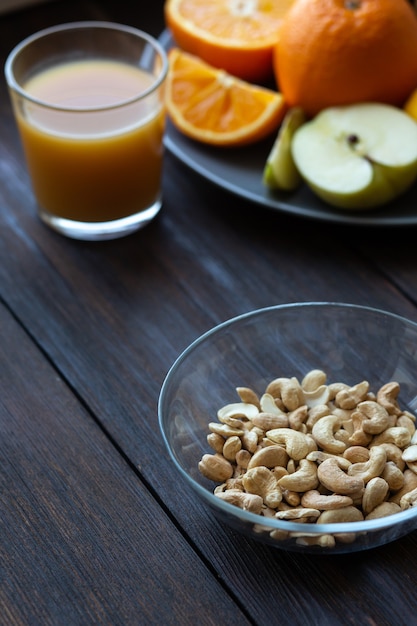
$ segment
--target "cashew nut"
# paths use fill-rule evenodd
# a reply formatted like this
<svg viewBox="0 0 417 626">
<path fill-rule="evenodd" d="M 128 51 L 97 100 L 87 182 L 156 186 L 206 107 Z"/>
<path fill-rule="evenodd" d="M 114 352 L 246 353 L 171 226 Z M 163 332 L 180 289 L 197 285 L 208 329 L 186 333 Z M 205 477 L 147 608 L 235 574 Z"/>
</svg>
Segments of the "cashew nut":
<svg viewBox="0 0 417 626">
<path fill-rule="evenodd" d="M 339 382 L 333 382 L 328 385 L 329 393 L 330 394 L 329 398 L 331 401 L 335 399 L 338 392 L 342 390 L 346 390 L 349 389 L 349 385 L 345 383 Z"/>
<path fill-rule="evenodd" d="M 343 422 L 340 428 L 334 431 L 334 436 L 335 440 L 339 441 L 344 443 L 345 447 L 345 448 L 349 445 L 349 441 L 351 434 L 345 427 L 346 421 L 343 425 Z"/>
<path fill-rule="evenodd" d="M 283 501 L 284 500 L 292 507 L 297 507 L 300 505 L 301 501 L 300 493 L 294 492 L 296 491 L 291 491 L 287 489 L 283 489 L 282 493 L 283 497 Z"/>
<path fill-rule="evenodd" d="M 322 462 L 318 467 L 318 477 L 323 486 L 332 492 L 343 495 L 348 495 L 356 493 L 364 488 L 364 480 L 360 477 L 350 476 L 341 469 L 336 458 L 329 458 Z"/>
<path fill-rule="evenodd" d="M 381 406 L 385 408 L 388 413 L 396 416 L 400 415 L 401 411 L 398 404 L 397 400 L 400 390 L 400 386 L 398 382 L 391 381 L 382 386 L 378 391 L 376 397 L 377 401 Z"/>
<path fill-rule="evenodd" d="M 417 461 L 410 461 L 406 463 L 408 469 L 412 471 L 417 474 Z"/>
<path fill-rule="evenodd" d="M 329 534 L 313 535 L 309 535 L 305 533 L 291 533 L 291 537 L 296 538 L 296 544 L 304 546 L 312 546 L 316 545 L 325 548 L 333 548 L 336 543 L 335 537 Z"/>
<path fill-rule="evenodd" d="M 217 493 L 223 492 L 229 489 L 233 489 L 237 490 L 244 491 L 242 476 L 239 476 L 239 477 L 227 479 L 225 482 L 220 485 L 216 486 L 214 492 Z"/>
<path fill-rule="evenodd" d="M 311 433 L 306 432 L 308 433 L 305 433 L 306 438 L 309 448 L 309 453 L 312 452 L 316 451 L 318 450 L 318 446 L 317 443 L 311 434 Z"/>
<path fill-rule="evenodd" d="M 311 452 L 306 456 L 307 460 L 313 461 L 317 463 L 321 463 L 327 459 L 332 458 L 336 460 L 340 468 L 346 471 L 351 464 L 351 462 L 343 457 L 317 450 Z"/>
<path fill-rule="evenodd" d="M 262 448 L 255 452 L 248 464 L 249 469 L 262 465 L 268 468 L 273 468 L 277 466 L 285 467 L 288 461 L 288 454 L 282 446 L 273 443 L 272 445 Z"/>
<path fill-rule="evenodd" d="M 308 415 L 308 409 L 306 405 L 302 405 L 296 409 L 292 411 L 288 414 L 288 424 L 292 429 L 303 432 L 307 432 L 307 427 L 305 423 Z"/>
<path fill-rule="evenodd" d="M 391 491 L 397 491 L 403 487 L 404 483 L 404 477 L 403 473 L 399 467 L 392 461 L 386 461 L 385 467 L 381 476 L 388 484 Z"/>
<path fill-rule="evenodd" d="M 240 451 L 242 447 L 242 443 L 240 437 L 236 436 L 232 436 L 227 439 L 224 444 L 222 452 L 225 458 L 232 463 L 236 461 L 236 454 Z"/>
<path fill-rule="evenodd" d="M 236 489 L 232 489 L 214 494 L 219 498 L 244 510 L 257 514 L 261 513 L 263 505 L 263 500 L 261 496 L 254 494 L 246 493 Z"/>
<path fill-rule="evenodd" d="M 256 430 L 254 428 L 253 430 L 245 431 L 242 437 L 242 444 L 245 449 L 252 453 L 254 453 L 257 449 L 259 440 L 259 436 Z"/>
<path fill-rule="evenodd" d="M 283 467 L 278 466 L 273 469 L 272 470 L 272 471 L 278 480 L 283 477 L 283 476 L 288 474 L 288 471 Z"/>
<path fill-rule="evenodd" d="M 403 410 L 401 414 L 402 415 L 406 416 L 412 421 L 415 423 L 416 423 L 417 419 L 415 415 L 409 411 L 407 410 Z"/>
<path fill-rule="evenodd" d="M 233 476 L 233 467 L 231 463 L 221 455 L 217 453 L 213 455 L 209 454 L 204 454 L 198 465 L 200 472 L 207 478 L 212 481 L 221 483 Z"/>
<path fill-rule="evenodd" d="M 303 390 L 308 392 L 317 390 L 316 389 L 321 386 L 326 384 L 327 376 L 325 372 L 319 369 L 313 369 L 308 372 L 303 378 L 301 382 L 301 386 Z"/>
<path fill-rule="evenodd" d="M 244 402 L 238 403 L 232 403 L 224 406 L 218 410 L 217 415 L 220 422 L 223 422 L 225 418 L 230 417 L 244 417 L 250 419 L 256 415 L 259 411 L 257 406 L 253 404 Z"/>
<path fill-rule="evenodd" d="M 369 390 L 369 385 L 368 381 L 363 381 L 359 383 L 346 389 L 342 389 L 336 394 L 335 399 L 336 404 L 341 408 L 346 409 L 352 409 L 356 407 L 359 403 L 365 400 Z"/>
<path fill-rule="evenodd" d="M 260 403 L 261 411 L 263 412 L 286 416 L 286 410 L 281 408 L 277 404 L 276 399 L 272 394 L 268 393 L 264 393 L 260 399 Z"/>
<path fill-rule="evenodd" d="M 207 436 L 207 441 L 209 445 L 214 451 L 218 453 L 222 453 L 224 444 L 225 442 L 224 437 L 223 437 L 217 433 L 209 433 Z"/>
<path fill-rule="evenodd" d="M 402 453 L 402 460 L 406 462 L 406 463 L 413 462 L 417 461 L 417 444 L 415 444 L 407 447 Z"/>
<path fill-rule="evenodd" d="M 291 411 L 296 409 L 304 403 L 303 394 L 299 381 L 294 377 L 290 378 L 278 378 L 274 380 L 268 385 L 267 392 L 271 394 L 274 397 L 280 397 L 287 410 Z"/>
<path fill-rule="evenodd" d="M 320 516 L 320 512 L 318 510 L 311 508 L 303 508 L 291 508 L 286 510 L 278 511 L 275 515 L 276 518 L 282 520 L 316 520 Z"/>
<path fill-rule="evenodd" d="M 255 406 L 260 410 L 260 402 L 257 394 L 251 388 L 245 387 L 237 387 L 236 390 L 239 397 L 243 403 L 247 404 L 251 404 Z"/>
<path fill-rule="evenodd" d="M 294 473 L 296 470 L 296 462 L 295 460 L 290 458 L 287 464 L 287 470 L 289 474 Z"/>
<path fill-rule="evenodd" d="M 382 443 L 393 443 L 400 448 L 404 448 L 410 443 L 411 439 L 410 432 L 406 428 L 398 426 L 393 426 L 395 427 L 390 427 L 380 434 L 375 436 L 373 441 L 373 445 L 378 445 Z"/>
<path fill-rule="evenodd" d="M 243 484 L 247 493 L 256 494 L 262 497 L 263 501 L 268 507 L 275 508 L 282 499 L 282 492 L 279 486 L 277 478 L 271 470 L 264 466 L 260 466 L 249 469 L 243 476 Z"/>
<path fill-rule="evenodd" d="M 270 430 L 278 428 L 288 427 L 288 416 L 284 413 L 260 412 L 252 418 L 251 417 L 251 422 L 263 430 Z"/>
<path fill-rule="evenodd" d="M 376 446 L 370 449 L 370 453 L 368 461 L 361 463 L 355 463 L 350 466 L 347 471 L 348 475 L 353 476 L 361 477 L 365 484 L 369 482 L 373 478 L 381 475 L 385 467 L 386 461 L 386 452 L 384 448 L 380 446 Z"/>
<path fill-rule="evenodd" d="M 248 450 L 242 449 L 236 453 L 235 461 L 238 467 L 242 468 L 243 469 L 247 469 L 249 463 L 252 458 L 252 455 Z"/>
<path fill-rule="evenodd" d="M 269 533 L 271 538 L 278 541 L 283 541 L 289 538 L 291 536 L 290 535 L 289 531 L 278 529 L 274 529 Z"/>
<path fill-rule="evenodd" d="M 350 434 L 353 432 L 353 426 L 351 417 L 354 409 L 343 409 L 334 405 L 335 404 L 331 403 L 331 414 L 339 416 L 342 420 L 342 426 L 348 430 L 349 430 Z"/>
<path fill-rule="evenodd" d="M 370 444 L 372 440 L 372 436 L 364 431 L 361 426 L 356 428 L 349 438 L 348 443 L 354 446 L 358 445 L 359 446 L 366 446 Z"/>
<path fill-rule="evenodd" d="M 318 420 L 314 425 L 312 429 L 312 434 L 317 443 L 324 451 L 337 454 L 341 454 L 346 448 L 346 444 L 342 441 L 339 440 L 334 437 L 334 431 L 339 428 L 341 424 L 341 420 L 339 417 L 332 415 L 327 415 Z"/>
<path fill-rule="evenodd" d="M 362 463 L 368 461 L 370 454 L 369 449 L 363 446 L 350 446 L 344 451 L 343 456 L 352 463 Z"/>
<path fill-rule="evenodd" d="M 321 494 L 318 490 L 309 490 L 304 493 L 301 499 L 301 504 L 308 508 L 314 508 L 322 511 L 326 510 L 330 510 L 347 507 L 353 504 L 352 498 L 348 496 L 335 494 L 325 495 Z"/>
<path fill-rule="evenodd" d="M 263 506 L 261 513 L 261 516 L 265 518 L 272 519 L 276 518 L 275 517 L 275 510 L 269 507 L 267 507 Z M 253 527 L 253 531 L 257 533 L 263 533 L 266 531 L 273 532 L 273 527 L 268 527 L 262 524 L 254 524 Z M 287 533 L 288 535 L 288 531 L 283 531 Z"/>
<path fill-rule="evenodd" d="M 387 461 L 391 461 L 395 463 L 400 470 L 403 471 L 405 467 L 405 463 L 402 458 L 402 449 L 396 445 L 392 443 L 379 443 L 378 445 L 382 446 L 385 450 L 387 455 Z M 371 444 L 372 448 L 375 444 Z"/>
<path fill-rule="evenodd" d="M 306 423 L 308 430 L 311 431 L 314 424 L 320 419 L 325 416 L 329 414 L 329 406 L 326 404 L 318 404 L 312 407 L 308 407 L 308 415 Z"/>
<path fill-rule="evenodd" d="M 281 488 L 297 492 L 302 492 L 317 488 L 319 483 L 317 475 L 317 465 L 313 462 L 306 459 L 301 459 L 298 468 L 294 473 L 284 476 L 278 481 Z"/>
<path fill-rule="evenodd" d="M 361 521 L 365 518 L 362 513 L 359 509 L 354 506 L 348 506 L 343 508 L 324 511 L 322 512 L 317 520 L 317 524 L 324 524 L 337 523 L 352 522 Z"/>
<path fill-rule="evenodd" d="M 228 425 L 224 423 L 211 422 L 209 425 L 209 430 L 212 432 L 220 435 L 226 439 L 227 438 L 234 435 L 239 436 L 243 435 L 245 431 L 241 429 L 232 428 Z"/>
<path fill-rule="evenodd" d="M 325 405 L 328 403 L 330 395 L 329 390 L 327 385 L 321 385 L 315 389 L 311 391 L 303 390 L 303 394 L 304 402 L 308 407 L 308 408 L 312 408 L 319 405 Z"/>
<path fill-rule="evenodd" d="M 417 505 L 417 488 L 403 495 L 400 500 L 400 506 L 402 510 L 405 510 L 409 508 L 413 507 Z"/>
<path fill-rule="evenodd" d="M 362 427 L 366 433 L 374 435 L 382 433 L 389 425 L 389 415 L 385 408 L 376 402 L 370 400 L 361 402 L 357 405 L 356 410 L 363 416 Z"/>
<path fill-rule="evenodd" d="M 221 423 L 226 425 L 233 429 L 242 430 L 246 429 L 246 428 L 250 427 L 250 424 L 245 416 L 242 415 L 238 416 L 234 416 L 225 414 L 220 421 Z"/>
<path fill-rule="evenodd" d="M 266 436 L 271 440 L 276 443 L 284 445 L 287 453 L 290 458 L 296 460 L 300 460 L 306 457 L 309 451 L 309 441 L 305 435 L 305 434 L 293 430 L 289 428 L 278 428 L 266 432 Z"/>
<path fill-rule="evenodd" d="M 397 418 L 396 425 L 396 426 L 400 426 L 405 428 L 409 431 L 411 438 L 412 438 L 416 430 L 415 423 L 408 415 L 402 414 Z"/>
<path fill-rule="evenodd" d="M 360 446 L 367 447 L 371 442 L 373 437 L 370 433 L 366 433 L 363 429 L 363 425 L 364 415 L 360 412 L 356 410 L 353 410 L 351 416 L 351 424 L 353 431 L 350 436 L 348 442 L 352 446 Z"/>
<path fill-rule="evenodd" d="M 402 497 L 407 493 L 417 488 L 417 474 L 410 470 L 406 469 L 403 474 L 404 482 L 402 488 L 391 496 L 388 501 L 398 504 L 400 503 Z"/>
<path fill-rule="evenodd" d="M 401 507 L 397 504 L 391 501 L 387 501 L 382 503 L 376 507 L 367 515 L 365 519 L 368 520 L 376 519 L 392 515 L 396 513 L 401 512 Z"/>
<path fill-rule="evenodd" d="M 389 491 L 389 484 L 382 478 L 378 476 L 370 480 L 365 487 L 362 502 L 362 509 L 365 515 L 369 514 L 374 509 L 384 501 Z"/>
</svg>

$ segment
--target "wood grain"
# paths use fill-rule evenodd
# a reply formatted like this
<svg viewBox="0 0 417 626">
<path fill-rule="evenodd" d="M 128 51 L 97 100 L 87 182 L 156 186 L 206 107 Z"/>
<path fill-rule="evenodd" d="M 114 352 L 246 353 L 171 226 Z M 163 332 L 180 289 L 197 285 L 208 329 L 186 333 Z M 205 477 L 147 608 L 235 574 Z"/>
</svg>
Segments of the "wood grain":
<svg viewBox="0 0 417 626">
<path fill-rule="evenodd" d="M 259 208 L 217 189 L 166 154 L 164 174 L 164 207 L 157 219 L 142 231 L 122 240 L 98 243 L 70 241 L 50 231 L 38 219 L 4 82 L 0 83 L 0 438 L 1 549 L 0 624 L 220 624 L 403 625 L 416 623 L 417 533 L 377 550 L 340 557 L 318 557 L 287 553 L 257 544 L 222 526 L 192 493 L 172 465 L 159 432 L 157 410 L 159 390 L 169 367 L 184 348 L 206 330 L 235 315 L 273 304 L 301 301 L 333 301 L 359 303 L 386 309 L 417 321 L 417 264 L 413 228 L 384 230 L 349 228 L 309 222 Z M 163 28 L 163 1 L 157 1 L 149 8 L 140 3 L 91 0 L 87 2 L 55 1 L 0 16 L 0 50 L 3 62 L 10 47 L 35 30 L 59 22 L 82 19 L 104 19 L 133 24 L 158 35 Z"/>
</svg>

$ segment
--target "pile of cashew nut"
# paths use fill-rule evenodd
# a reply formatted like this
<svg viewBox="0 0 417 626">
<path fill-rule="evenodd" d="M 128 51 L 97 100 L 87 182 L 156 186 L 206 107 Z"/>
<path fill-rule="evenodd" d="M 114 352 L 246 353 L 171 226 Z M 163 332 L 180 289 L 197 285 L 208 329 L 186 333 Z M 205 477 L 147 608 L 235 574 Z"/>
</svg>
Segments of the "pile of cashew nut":
<svg viewBox="0 0 417 626">
<path fill-rule="evenodd" d="M 369 383 L 364 380 L 352 386 L 341 382 L 327 383 L 327 374 L 317 368 L 307 373 L 300 383 L 297 378 L 276 378 L 269 383 L 261 396 L 248 386 L 236 388 L 239 400 L 220 408 L 217 413 L 218 421 L 209 423 L 208 443 L 213 452 L 203 455 L 198 466 L 203 476 L 219 484 L 213 489 L 216 496 L 234 505 L 267 518 L 321 524 L 362 521 L 390 515 L 417 505 L 417 434 L 414 415 L 399 406 L 400 385 L 396 382 L 388 382 L 375 392 L 371 391 Z M 282 540 L 293 538 L 302 545 L 334 546 L 336 541 L 354 541 L 355 534 L 318 535 L 300 532 L 295 533 L 259 525 L 259 532 L 267 530 L 273 539 Z"/>
</svg>

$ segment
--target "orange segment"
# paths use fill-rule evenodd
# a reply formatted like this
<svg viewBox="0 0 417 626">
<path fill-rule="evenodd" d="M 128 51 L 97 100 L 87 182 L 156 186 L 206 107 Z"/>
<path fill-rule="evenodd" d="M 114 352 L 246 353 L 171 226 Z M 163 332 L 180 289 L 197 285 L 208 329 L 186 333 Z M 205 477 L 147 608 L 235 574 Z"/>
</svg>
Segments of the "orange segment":
<svg viewBox="0 0 417 626">
<path fill-rule="evenodd" d="M 417 88 L 412 91 L 412 92 L 409 97 L 406 101 L 404 107 L 405 112 L 411 116 L 411 117 L 417 121 Z"/>
<path fill-rule="evenodd" d="M 232 146 L 248 144 L 260 140 L 277 129 L 285 114 L 286 108 L 283 96 L 277 92 L 250 84 L 213 67 L 194 56 L 175 48 L 169 52 L 170 67 L 166 88 L 166 104 L 167 112 L 173 123 L 180 131 L 191 138 L 204 143 L 220 146 Z"/>
<path fill-rule="evenodd" d="M 245 80 L 261 83 L 272 75 L 272 51 L 278 40 L 278 33 L 282 18 L 295 0 L 209 0 L 165 0 L 165 19 L 177 46 L 190 53 L 198 56 L 210 64 Z"/>
</svg>

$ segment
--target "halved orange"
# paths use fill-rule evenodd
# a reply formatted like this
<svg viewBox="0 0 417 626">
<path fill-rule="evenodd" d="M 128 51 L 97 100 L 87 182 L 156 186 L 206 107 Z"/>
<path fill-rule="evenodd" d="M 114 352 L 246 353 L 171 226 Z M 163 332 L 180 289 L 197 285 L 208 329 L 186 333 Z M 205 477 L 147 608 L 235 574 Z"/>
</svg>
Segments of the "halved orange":
<svg viewBox="0 0 417 626">
<path fill-rule="evenodd" d="M 170 68 L 168 73 L 165 97 L 167 113 L 175 126 L 184 134 L 197 141 L 219 146 L 235 146 L 253 143 L 276 131 L 286 112 L 286 106 L 283 96 L 278 92 L 248 83 L 209 65 L 200 59 L 177 48 L 172 48 L 169 53 Z"/>
<path fill-rule="evenodd" d="M 185 51 L 200 57 L 208 63 L 245 80 L 260 83 L 272 76 L 273 56 L 273 48 L 277 45 L 281 20 L 295 0 L 166 0 L 164 7 L 166 23 L 172 34 L 175 44 Z"/>
</svg>

